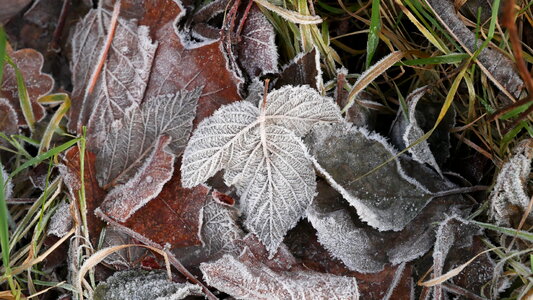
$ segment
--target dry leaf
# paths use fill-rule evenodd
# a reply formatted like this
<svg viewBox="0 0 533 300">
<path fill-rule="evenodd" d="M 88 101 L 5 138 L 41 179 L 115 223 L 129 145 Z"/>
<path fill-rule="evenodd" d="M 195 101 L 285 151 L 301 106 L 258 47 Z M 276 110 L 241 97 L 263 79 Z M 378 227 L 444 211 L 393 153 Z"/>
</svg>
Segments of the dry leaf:
<svg viewBox="0 0 533 300">
<path fill-rule="evenodd" d="M 73 223 L 73 219 L 70 210 L 70 204 L 64 201 L 58 205 L 55 211 L 50 220 L 47 233 L 49 235 L 54 235 L 60 238 L 64 236 L 69 232 L 72 227 Z"/>
<path fill-rule="evenodd" d="M 501 53 L 489 48 L 484 48 L 477 57 L 482 66 L 486 69 L 485 73 L 497 86 L 505 88 L 512 95 L 518 96 L 524 84 L 519 75 L 513 67 L 513 62 Z M 427 0 L 428 3 L 431 7 L 440 21 L 461 45 L 466 51 L 471 53 L 476 51 L 482 43 L 476 36 L 461 20 L 456 14 L 454 3 L 449 0 Z"/>
<path fill-rule="evenodd" d="M 322 122 L 335 122 L 340 120 L 340 112 L 331 99 L 320 96 L 317 91 L 305 86 L 299 87 L 288 86 L 272 92 L 267 96 L 266 106 L 259 108 L 255 107 L 249 102 L 243 101 L 222 107 L 197 127 L 185 151 L 182 168 L 182 182 L 185 187 L 191 187 L 204 182 L 220 170 L 225 169 L 224 179 L 227 185 L 235 185 L 240 196 L 240 207 L 245 217 L 245 226 L 258 236 L 273 255 L 288 229 L 295 226 L 313 197 L 315 186 L 315 175 L 304 146 L 297 136 L 303 136 L 316 124 Z"/>
<path fill-rule="evenodd" d="M 0 98 L 0 132 L 8 136 L 15 134 L 17 134 L 19 130 L 18 125 L 18 118 L 16 112 L 10 103 L 4 98 Z M 0 146 L 9 146 L 9 142 L 0 137 Z"/>
<path fill-rule="evenodd" d="M 13 186 L 11 180 L 7 180 L 9 179 L 9 176 L 5 170 L 3 164 L 0 163 L 0 176 L 2 176 L 2 180 L 4 184 L 4 195 L 5 199 L 8 199 L 12 197 L 13 190 Z"/>
<path fill-rule="evenodd" d="M 147 27 L 137 26 L 136 22 L 119 17 L 116 26 L 111 43 L 107 52 L 106 41 L 110 31 L 111 12 L 100 7 L 90 11 L 77 25 L 72 38 L 72 60 L 71 67 L 73 88 L 69 127 L 71 131 L 79 131 L 82 125 L 87 125 L 90 140 L 89 147 L 95 147 L 102 142 L 108 127 L 114 120 L 121 119 L 127 111 L 134 108 L 142 102 L 150 72 L 153 58 L 157 45 L 151 41 Z M 106 62 L 100 70 L 99 65 L 102 61 Z"/>
<path fill-rule="evenodd" d="M 491 207 L 491 216 L 498 224 L 509 225 L 515 220 L 520 220 L 530 204 L 531 198 L 528 192 L 529 181 L 533 156 L 533 139 L 526 139 L 519 144 L 513 151 L 513 156 L 503 166 L 499 173 L 492 191 L 490 195 Z M 528 222 L 533 222 L 533 212 L 530 210 L 527 218 Z"/>
<path fill-rule="evenodd" d="M 46 114 L 44 108 L 36 101 L 42 96 L 49 94 L 52 90 L 54 86 L 54 79 L 49 75 L 41 72 L 44 60 L 42 55 L 38 52 L 32 49 L 22 49 L 14 52 L 8 50 L 7 53 L 22 74 L 27 91 L 27 95 L 34 113 L 35 121 L 40 121 Z M 19 124 L 21 126 L 28 125 L 21 110 L 18 90 L 15 70 L 12 66 L 6 63 L 4 69 L 4 75 L 1 90 L 2 96 L 8 100 L 16 112 Z"/>
<path fill-rule="evenodd" d="M 240 299 L 327 299 L 333 296 L 337 299 L 359 299 L 357 280 L 353 278 L 310 271 L 296 265 L 294 258 L 283 246 L 273 260 L 264 260 L 269 255 L 267 251 L 257 240 L 254 245 L 249 245 L 253 241 L 248 240 L 239 256 L 224 255 L 221 259 L 208 263 L 202 263 L 200 267 L 207 284 Z"/>
<path fill-rule="evenodd" d="M 320 84 L 318 83 L 322 82 L 322 73 L 320 67 L 320 54 L 316 48 L 307 53 L 301 53 L 292 59 L 293 60 L 281 68 L 280 76 L 275 83 L 276 89 L 286 85 L 309 85 L 317 90 Z"/>
</svg>

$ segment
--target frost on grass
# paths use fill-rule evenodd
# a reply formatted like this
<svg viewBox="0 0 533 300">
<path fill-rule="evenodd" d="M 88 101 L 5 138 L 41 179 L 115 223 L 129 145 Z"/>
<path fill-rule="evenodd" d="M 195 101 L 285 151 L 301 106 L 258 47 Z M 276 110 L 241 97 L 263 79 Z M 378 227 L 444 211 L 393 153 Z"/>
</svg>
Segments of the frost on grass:
<svg viewBox="0 0 533 300">
<path fill-rule="evenodd" d="M 240 38 L 242 39 L 237 46 L 237 54 L 240 64 L 247 74 L 252 78 L 268 73 L 277 73 L 278 69 L 278 53 L 275 41 L 275 32 L 272 25 L 260 10 L 256 4 L 253 4 L 245 21 Z"/>
<path fill-rule="evenodd" d="M 203 295 L 200 286 L 189 283 L 177 283 L 169 280 L 165 272 L 159 271 L 128 270 L 117 272 L 110 277 L 104 282 L 100 283 L 95 289 L 93 299 L 98 300 L 142 300 L 146 299 L 163 300 L 176 300 L 183 299 L 189 296 L 199 296 Z"/>
<path fill-rule="evenodd" d="M 224 106 L 218 110 L 209 118 L 201 122 L 191 139 L 184 153 L 182 168 L 182 182 L 184 187 L 192 187 L 204 182 L 221 170 L 225 169 L 224 179 L 227 185 L 235 185 L 240 196 L 240 206 L 245 218 L 244 225 L 261 239 L 271 254 L 275 252 L 287 231 L 296 225 L 314 196 L 316 182 L 313 168 L 305 147 L 298 137 L 306 134 L 315 124 L 323 122 L 339 122 L 341 113 L 331 99 L 320 96 L 317 91 L 306 86 L 296 87 L 288 86 L 270 93 L 267 97 L 265 107 L 258 108 L 245 101 Z"/>
<path fill-rule="evenodd" d="M 157 45 L 151 41 L 147 26 L 137 26 L 136 21 L 132 21 L 119 17 L 110 47 L 106 55 L 105 44 L 110 28 L 111 12 L 101 7 L 90 11 L 76 26 L 72 38 L 72 60 L 71 64 L 73 87 L 69 129 L 73 131 L 79 131 L 83 125 L 87 125 L 89 138 L 95 138 L 95 144 L 88 143 L 92 146 L 96 146 L 102 142 L 102 135 L 113 121 L 123 118 L 124 114 L 141 103 L 147 84 L 154 55 Z M 98 66 L 102 58 L 105 62 L 99 74 Z M 95 77 L 98 76 L 93 91 L 89 90 Z"/>
<path fill-rule="evenodd" d="M 477 57 L 479 61 L 487 71 L 485 74 L 490 75 L 489 78 L 494 81 L 498 86 L 502 86 L 513 95 L 518 96 L 523 86 L 523 82 L 519 75 L 513 67 L 513 62 L 501 53 L 492 49 L 484 48 Z M 478 37 L 468 28 L 458 16 L 453 1 L 447 0 L 428 0 L 428 3 L 434 11 L 440 21 L 460 44 L 464 48 L 471 52 L 476 51 L 482 44 Z"/>
<path fill-rule="evenodd" d="M 522 216 L 527 210 L 531 200 L 531 195 L 528 194 L 531 165 L 533 158 L 533 139 L 528 139 L 521 142 L 514 150 L 514 155 L 503 166 L 499 173 L 493 189 L 490 195 L 491 207 L 491 216 L 498 224 L 505 225 L 511 225 L 512 220 L 520 220 Z M 528 221 L 533 221 L 533 212 L 529 211 Z"/>
<path fill-rule="evenodd" d="M 437 277 L 464 263 L 485 249 L 483 243 L 476 241 L 475 236 L 482 234 L 478 226 L 471 224 L 467 221 L 456 215 L 452 215 L 444 220 L 438 227 L 436 231 L 436 239 L 433 254 L 433 277 Z M 452 283 L 458 281 L 463 281 L 458 285 L 470 290 L 479 295 L 483 285 L 493 277 L 494 264 L 487 252 L 477 259 L 467 267 L 458 275 L 450 279 Z M 443 290 L 441 285 L 436 285 L 433 289 L 433 293 L 434 299 L 443 299 Z"/>
<path fill-rule="evenodd" d="M 101 186 L 106 186 L 127 181 L 137 170 L 152 151 L 160 135 L 167 135 L 171 138 L 169 146 L 173 155 L 178 156 L 182 153 L 192 129 L 192 122 L 195 116 L 198 98 L 201 90 L 197 89 L 191 92 L 182 91 L 172 95 L 157 96 L 146 103 L 139 109 L 134 109 L 127 113 L 121 121 L 114 122 L 102 149 L 98 154 L 97 160 L 98 180 Z"/>
<path fill-rule="evenodd" d="M 150 155 L 139 169 L 137 173 L 126 183 L 115 187 L 107 195 L 100 207 L 101 210 L 109 216 L 120 222 L 124 222 L 139 209 L 149 201 L 156 197 L 161 191 L 164 185 L 172 176 L 174 169 L 174 155 L 168 153 L 165 148 L 169 145 L 170 137 L 166 135 L 162 135 L 158 139 Z"/>
<path fill-rule="evenodd" d="M 310 271 L 304 267 L 295 264 L 295 260 L 285 246 L 281 247 L 279 253 L 271 260 L 267 260 L 268 251 L 257 242 L 253 245 L 253 241 L 245 237 L 243 250 L 238 257 L 227 255 L 213 262 L 200 264 L 200 268 L 207 284 L 238 299 L 328 299 L 333 296 L 337 299 L 359 299 L 359 294 L 356 278 L 348 277 Z"/>
<path fill-rule="evenodd" d="M 396 147 L 401 150 L 411 145 L 427 132 L 433 128 L 442 107 L 442 103 L 428 101 L 429 97 L 425 96 L 428 89 L 426 86 L 415 90 L 409 94 L 406 100 L 409 104 L 407 113 L 399 110 L 390 130 L 391 142 Z M 453 107 L 450 107 L 442 120 L 433 132 L 430 137 L 408 150 L 408 151 L 415 160 L 422 163 L 427 163 L 438 171 L 450 156 L 450 131 L 455 125 L 455 111 Z"/>
<path fill-rule="evenodd" d="M 4 98 L 0 98 L 0 132 L 8 136 L 18 133 L 18 119 L 17 114 L 12 105 Z M 0 136 L 0 146 L 9 146 L 9 142 L 4 139 Z"/>
<path fill-rule="evenodd" d="M 349 203 L 356 208 L 359 217 L 370 225 L 380 230 L 401 230 L 415 217 L 416 217 L 432 198 L 432 193 L 411 177 L 406 175 L 398 160 L 382 166 L 370 174 L 366 174 L 396 154 L 390 145 L 381 136 L 347 124 L 317 126 L 306 138 L 306 143 L 310 148 L 310 152 L 315 160 L 315 165 L 321 173 L 334 188 L 338 190 Z"/>
<path fill-rule="evenodd" d="M 49 94 L 52 90 L 54 86 L 54 79 L 49 75 L 41 72 L 44 63 L 44 59 L 41 53 L 33 49 L 22 49 L 14 52 L 7 50 L 7 53 L 20 72 L 24 79 L 28 98 L 30 102 L 34 117 L 34 121 L 40 121 L 46 115 L 46 111 L 37 100 L 42 96 Z M 12 66 L 6 63 L 4 67 L 4 73 L 3 80 L 1 84 L 1 93 L 10 103 L 17 114 L 17 118 L 20 126 L 28 125 L 29 120 L 25 119 L 20 103 L 16 73 Z"/>
<path fill-rule="evenodd" d="M 59 204 L 56 210 L 50 219 L 50 223 L 48 227 L 48 235 L 54 235 L 60 238 L 67 234 L 70 229 L 72 228 L 73 220 L 70 210 L 70 206 L 68 202 L 63 202 Z"/>
<path fill-rule="evenodd" d="M 4 167 L 0 162 L 0 176 L 2 176 L 2 182 L 3 180 L 5 190 L 3 191 L 4 193 L 4 198 L 7 199 L 11 198 L 12 197 L 13 187 L 11 180 L 8 180 L 9 177 L 7 173 L 4 168 Z"/>
<path fill-rule="evenodd" d="M 435 238 L 434 230 L 432 223 L 441 221 L 444 214 L 454 212 L 461 215 L 468 213 L 468 205 L 460 196 L 454 195 L 433 200 L 402 230 L 398 232 L 390 231 L 380 231 L 369 226 L 356 217 L 355 211 L 339 194 L 323 181 L 318 182 L 318 194 L 313 201 L 307 212 L 307 217 L 317 231 L 318 240 L 332 256 L 339 259 L 351 270 L 364 273 L 375 273 L 381 271 L 388 264 L 396 265 L 405 262 L 411 261 L 425 254 L 433 245 Z M 418 170 L 426 176 L 440 178 L 438 174 L 429 175 L 435 171 L 428 168 Z"/>
</svg>

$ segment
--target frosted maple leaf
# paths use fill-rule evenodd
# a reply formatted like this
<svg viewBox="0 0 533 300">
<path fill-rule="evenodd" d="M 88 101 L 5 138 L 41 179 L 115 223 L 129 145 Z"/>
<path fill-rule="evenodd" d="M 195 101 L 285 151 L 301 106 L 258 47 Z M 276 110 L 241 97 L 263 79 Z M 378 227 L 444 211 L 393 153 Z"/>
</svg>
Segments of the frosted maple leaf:
<svg viewBox="0 0 533 300">
<path fill-rule="evenodd" d="M 271 255 L 275 253 L 287 231 L 294 227 L 305 211 L 315 194 L 316 185 L 314 169 L 306 148 L 299 137 L 305 135 L 315 124 L 323 122 L 337 122 L 341 120 L 340 112 L 332 99 L 322 96 L 315 90 L 307 86 L 286 86 L 270 93 L 258 107 L 246 101 L 237 102 L 220 108 L 210 117 L 201 122 L 185 149 L 181 170 L 183 187 L 192 187 L 204 182 L 220 170 L 225 169 L 224 179 L 227 185 L 235 185 L 241 201 L 240 206 L 245 218 L 244 225 L 264 243 Z"/>
</svg>

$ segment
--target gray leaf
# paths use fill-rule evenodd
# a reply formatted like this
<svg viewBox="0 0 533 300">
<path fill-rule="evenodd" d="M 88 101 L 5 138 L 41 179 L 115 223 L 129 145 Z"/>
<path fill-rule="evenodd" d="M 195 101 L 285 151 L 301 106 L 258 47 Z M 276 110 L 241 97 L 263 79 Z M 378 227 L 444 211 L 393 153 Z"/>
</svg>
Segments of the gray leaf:
<svg viewBox="0 0 533 300">
<path fill-rule="evenodd" d="M 14 134 L 18 133 L 18 118 L 16 112 L 12 106 L 9 101 L 4 98 L 0 98 L 0 132 L 1 132 L 8 136 Z M 0 146 L 8 146 L 9 142 L 0 137 Z"/>
</svg>

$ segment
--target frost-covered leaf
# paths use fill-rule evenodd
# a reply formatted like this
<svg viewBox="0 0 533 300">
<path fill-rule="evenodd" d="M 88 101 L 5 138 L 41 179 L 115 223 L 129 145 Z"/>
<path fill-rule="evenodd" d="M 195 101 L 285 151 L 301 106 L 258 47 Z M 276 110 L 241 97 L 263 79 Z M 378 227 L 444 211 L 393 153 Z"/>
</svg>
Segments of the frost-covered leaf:
<svg viewBox="0 0 533 300">
<path fill-rule="evenodd" d="M 341 193 L 346 200 L 357 209 L 358 216 L 370 225 L 380 230 L 401 230 L 423 209 L 432 198 L 432 193 L 411 177 L 406 175 L 398 161 L 392 162 L 381 167 L 372 173 L 365 174 L 397 154 L 394 149 L 380 135 L 345 124 L 326 125 L 315 128 L 306 139 L 306 143 L 310 148 L 310 152 L 316 161 L 315 165 L 332 186 Z"/>
<path fill-rule="evenodd" d="M 0 164 L 0 176 L 2 176 L 2 180 L 4 183 L 4 195 L 5 199 L 8 199 L 12 197 L 13 187 L 11 180 L 7 180 L 9 179 L 9 176 L 5 170 L 3 164 Z"/>
<path fill-rule="evenodd" d="M 322 80 L 322 73 L 320 67 L 320 55 L 316 48 L 307 53 L 300 53 L 289 63 L 283 67 L 280 73 L 280 77 L 276 80 L 275 85 L 276 88 L 280 88 L 286 85 L 309 85 L 314 88 L 319 88 L 320 83 Z"/>
<path fill-rule="evenodd" d="M 363 223 L 356 216 L 356 212 L 343 200 L 341 195 L 336 192 L 323 181 L 319 181 L 318 189 L 319 193 L 307 211 L 307 217 L 317 231 L 318 240 L 328 251 L 332 256 L 339 259 L 351 270 L 364 273 L 375 273 L 381 271 L 388 264 L 396 265 L 416 259 L 426 253 L 433 245 L 435 237 L 432 224 L 443 219 L 445 214 L 455 212 L 462 215 L 467 213 L 469 207 L 462 197 L 455 195 L 433 200 L 402 230 L 398 232 L 388 231 L 381 232 Z M 418 171 L 437 180 L 441 177 L 427 169 L 421 169 Z"/>
<path fill-rule="evenodd" d="M 158 96 L 143 105 L 141 109 L 134 109 L 127 113 L 121 121 L 113 124 L 102 149 L 98 154 L 97 161 L 98 178 L 101 186 L 108 188 L 118 183 L 125 183 L 140 167 L 149 154 L 153 152 L 153 147 L 161 135 L 167 135 L 171 138 L 169 146 L 172 155 L 179 156 L 182 152 L 192 129 L 192 122 L 195 116 L 197 101 L 200 93 L 198 89 L 191 92 L 183 91 L 173 95 Z M 172 174 L 171 163 L 166 173 Z"/>
<path fill-rule="evenodd" d="M 42 54 L 32 49 L 22 49 L 14 52 L 7 50 L 9 56 L 20 71 L 23 77 L 31 107 L 36 121 L 40 120 L 45 116 L 46 112 L 42 106 L 37 101 L 40 97 L 49 94 L 54 86 L 54 80 L 50 75 L 42 73 L 42 69 L 44 61 Z M 16 112 L 18 120 L 18 125 L 23 126 L 27 124 L 21 109 L 20 104 L 18 88 L 15 69 L 10 65 L 6 63 L 4 69 L 4 75 L 1 87 L 2 96 L 6 98 Z"/>
<path fill-rule="evenodd" d="M 51 218 L 47 234 L 50 235 L 54 235 L 58 237 L 62 237 L 67 234 L 70 229 L 72 228 L 73 220 L 70 210 L 70 206 L 67 202 L 63 202 L 59 204 Z"/>
<path fill-rule="evenodd" d="M 433 278 L 438 277 L 450 270 L 459 266 L 483 251 L 485 247 L 482 242 L 475 238 L 481 234 L 479 227 L 467 221 L 456 215 L 452 215 L 444 220 L 439 226 L 436 231 L 436 239 L 433 254 Z M 458 274 L 450 279 L 450 281 L 461 287 L 478 294 L 483 290 L 486 283 L 493 278 L 494 263 L 487 252 L 470 264 Z M 433 287 L 433 295 L 434 299 L 445 299 L 445 292 L 440 284 Z"/>
<path fill-rule="evenodd" d="M 199 296 L 203 295 L 201 287 L 190 283 L 177 283 L 169 280 L 165 272 L 157 271 L 128 270 L 117 272 L 110 277 L 104 282 L 100 283 L 95 289 L 93 299 L 98 300 L 142 300 L 146 299 L 163 300 L 176 300 L 183 299 L 189 296 Z"/>
<path fill-rule="evenodd" d="M 200 268 L 208 285 L 212 286 L 238 299 L 328 299 L 332 297 L 339 299 L 359 299 L 357 280 L 353 278 L 310 271 L 297 265 L 293 266 L 295 260 L 286 249 L 279 249 L 284 255 L 272 261 L 265 260 L 256 249 L 245 246 L 241 254 L 237 257 L 225 255 L 217 261 L 201 264 Z M 264 248 L 265 256 L 268 252 Z"/>
<path fill-rule="evenodd" d="M 143 247 L 126 247 L 107 256 L 106 257 L 103 262 L 111 266 L 117 270 L 125 270 L 139 267 L 143 259 L 152 253 L 147 249 Z M 104 236 L 101 248 L 104 248 L 122 245 L 139 243 L 136 241 L 117 226 L 109 225 L 105 229 L 105 236 Z"/>
<path fill-rule="evenodd" d="M 194 133 L 185 151 L 181 170 L 183 187 L 192 187 L 205 181 L 222 169 L 226 170 L 224 177 L 227 185 L 235 185 L 240 196 L 240 207 L 245 217 L 245 226 L 259 237 L 271 253 L 275 253 L 285 234 L 302 216 L 307 206 L 313 198 L 315 189 L 315 175 L 305 147 L 296 135 L 303 136 L 317 123 L 340 121 L 340 112 L 331 99 L 320 96 L 317 91 L 305 86 L 299 87 L 288 86 L 272 92 L 267 96 L 266 105 L 260 109 L 245 101 L 239 102 L 225 106 L 215 112 L 213 116 L 203 121 Z"/>
<path fill-rule="evenodd" d="M 531 198 L 528 192 L 531 182 L 530 183 L 531 164 L 533 160 L 533 139 L 528 139 L 521 142 L 513 151 L 513 156 L 503 166 L 498 175 L 496 182 L 490 195 L 491 207 L 491 216 L 498 224 L 511 225 L 514 220 L 520 220 L 530 204 Z M 527 220 L 533 222 L 533 212 L 530 211 Z"/>
<path fill-rule="evenodd" d="M 200 231 L 202 227 L 202 210 L 210 193 L 210 189 L 202 185 L 190 189 L 181 187 L 181 179 L 176 169 L 171 180 L 166 183 L 160 193 L 153 199 L 147 203 L 140 209 L 135 212 L 128 220 L 119 224 L 135 233 L 144 237 L 149 240 L 162 246 L 167 246 L 171 249 L 177 249 L 185 247 L 201 245 Z"/>
<path fill-rule="evenodd" d="M 18 133 L 18 119 L 17 114 L 12 105 L 4 98 L 0 98 L 0 132 L 8 136 L 14 134 Z M 7 141 L 0 137 L 0 146 L 8 146 L 9 144 Z"/>
<path fill-rule="evenodd" d="M 442 103 L 428 101 L 430 97 L 424 96 L 427 91 L 427 87 L 423 87 L 415 90 L 409 94 L 406 99 L 409 104 L 407 116 L 400 110 L 399 110 L 390 132 L 392 144 L 401 150 L 412 144 L 416 141 L 426 132 L 432 129 L 437 120 L 437 118 L 442 107 Z M 440 166 L 442 166 L 450 156 L 450 131 L 455 125 L 455 111 L 453 107 L 450 107 L 443 119 L 427 140 L 423 141 L 410 149 L 408 151 L 416 161 L 423 163 L 427 163 L 433 167 L 438 171 Z"/>
<path fill-rule="evenodd" d="M 263 14 L 254 2 L 251 8 L 242 28 L 241 36 L 236 37 L 241 40 L 236 44 L 237 50 L 237 56 L 240 64 L 250 78 L 253 78 L 268 73 L 276 73 L 278 70 L 278 53 L 275 41 L 275 32 L 273 26 Z"/>
<path fill-rule="evenodd" d="M 152 42 L 149 36 L 148 28 L 144 26 L 137 26 L 136 22 L 119 17 L 116 26 L 111 44 L 106 55 L 106 40 L 110 30 L 111 12 L 100 7 L 90 11 L 76 26 L 72 39 L 72 60 L 71 67 L 73 88 L 69 127 L 71 131 L 79 131 L 83 125 L 88 125 L 89 137 L 93 139 L 94 145 L 89 142 L 89 146 L 96 146 L 102 142 L 102 133 L 106 132 L 109 125 L 115 120 L 123 118 L 124 114 L 141 103 L 147 85 L 153 58 L 158 44 Z M 102 59 L 106 60 L 103 66 L 99 71 L 99 64 Z"/>
<path fill-rule="evenodd" d="M 480 53 L 477 58 L 486 71 L 485 73 L 497 86 L 502 87 L 512 94 L 518 96 L 524 84 L 519 75 L 513 67 L 513 63 L 508 57 L 497 51 L 486 47 Z M 476 51 L 481 46 L 482 42 L 463 22 L 456 13 L 456 9 L 453 1 L 447 0 L 428 0 L 428 3 L 433 10 L 440 21 L 453 36 L 455 40 L 459 42 L 464 49 L 472 53 Z"/>
<path fill-rule="evenodd" d="M 121 222 L 125 221 L 134 213 L 148 202 L 157 196 L 162 189 L 164 184 L 173 176 L 174 155 L 168 153 L 165 148 L 169 145 L 171 138 L 167 135 L 161 135 L 158 139 L 150 155 L 136 173 L 127 183 L 114 187 L 107 195 L 100 207 L 102 211 L 112 218 Z"/>
</svg>

